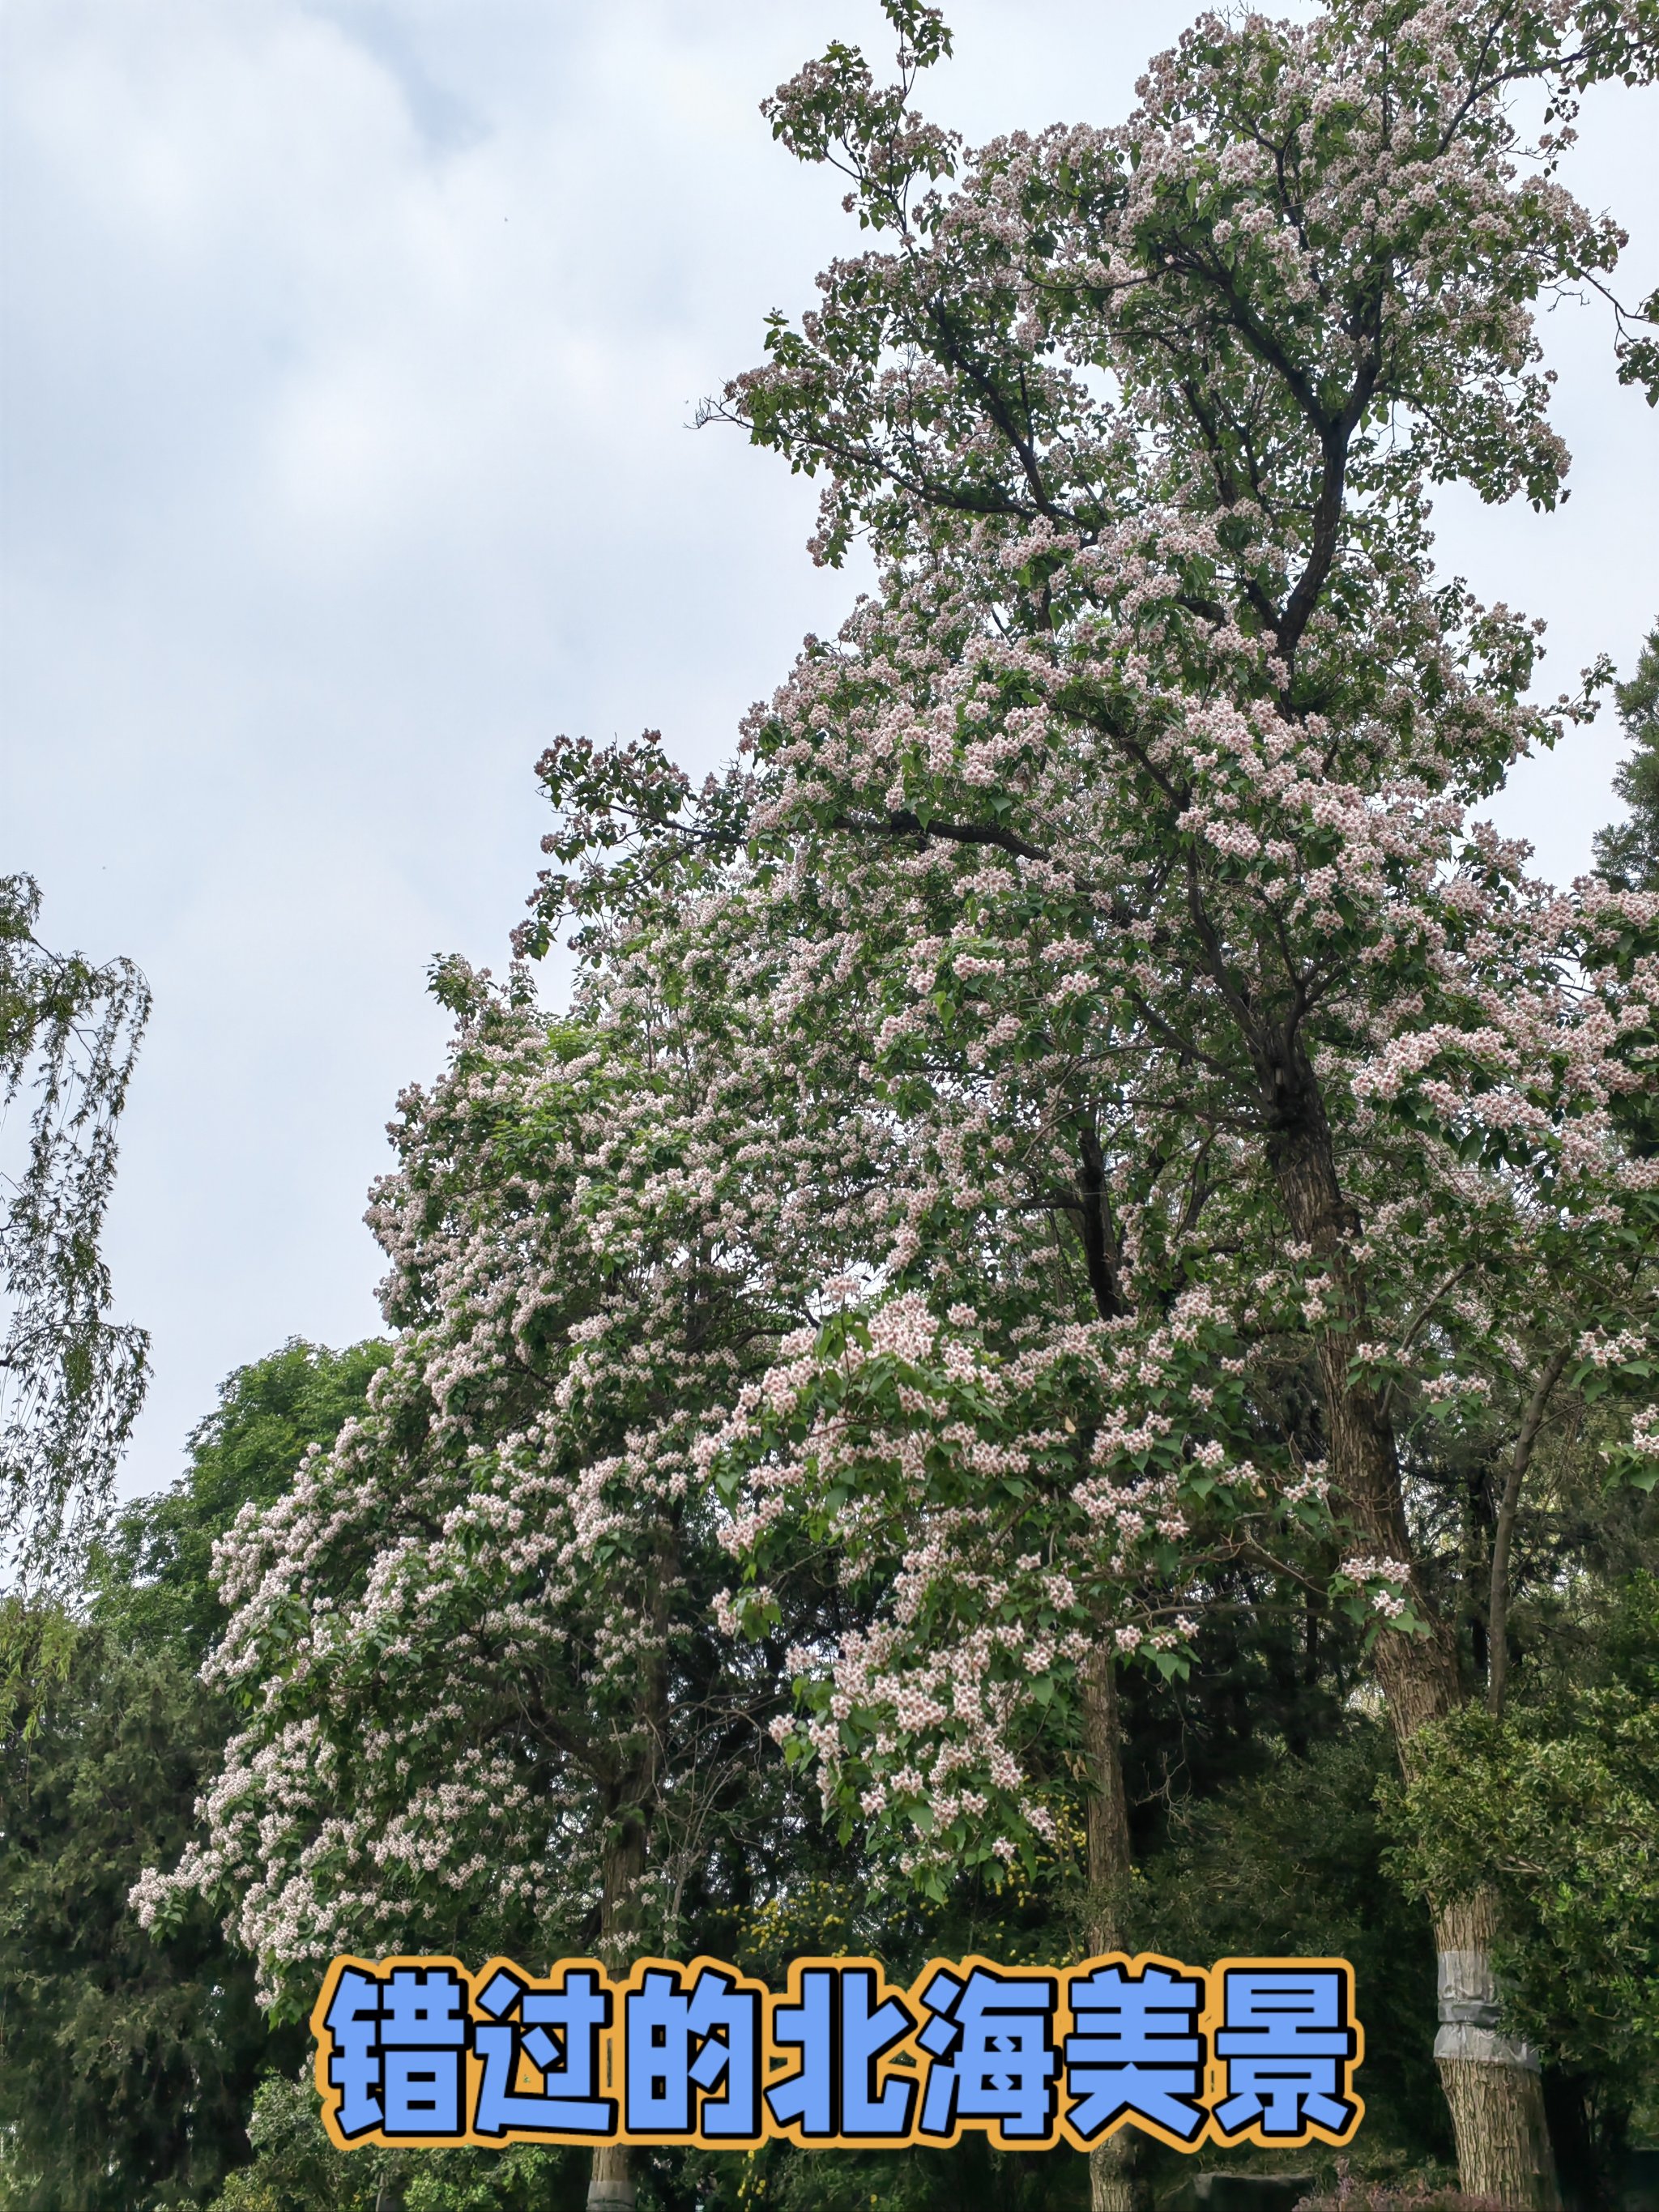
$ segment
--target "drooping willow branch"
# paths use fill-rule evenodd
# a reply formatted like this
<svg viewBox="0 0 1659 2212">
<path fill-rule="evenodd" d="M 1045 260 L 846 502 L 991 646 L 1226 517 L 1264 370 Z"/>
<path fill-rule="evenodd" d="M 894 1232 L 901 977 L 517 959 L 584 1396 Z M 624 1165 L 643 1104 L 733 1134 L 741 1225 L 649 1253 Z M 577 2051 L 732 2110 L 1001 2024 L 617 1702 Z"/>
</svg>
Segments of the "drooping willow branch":
<svg viewBox="0 0 1659 2212">
<path fill-rule="evenodd" d="M 41 895 L 31 877 L 0 877 L 0 1128 L 16 1113 L 21 1123 L 0 1152 L 0 1559 L 26 1587 L 76 1550 L 106 1502 L 116 1462 L 142 1402 L 148 1377 L 148 1334 L 108 1317 L 112 1290 L 100 1243 L 117 1162 L 117 1130 L 150 1002 L 149 988 L 136 966 L 123 959 L 100 965 L 47 951 L 33 933 Z"/>
</svg>

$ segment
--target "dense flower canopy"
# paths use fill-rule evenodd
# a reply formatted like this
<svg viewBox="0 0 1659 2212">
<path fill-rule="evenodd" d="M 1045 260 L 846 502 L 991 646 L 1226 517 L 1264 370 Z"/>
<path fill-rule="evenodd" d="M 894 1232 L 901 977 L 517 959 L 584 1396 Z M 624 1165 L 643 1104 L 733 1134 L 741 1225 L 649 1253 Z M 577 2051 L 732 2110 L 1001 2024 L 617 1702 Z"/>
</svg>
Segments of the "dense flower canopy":
<svg viewBox="0 0 1659 2212">
<path fill-rule="evenodd" d="M 1030 1589 L 995 1598 L 1027 1627 L 1036 1686 L 1096 1632 L 1167 1653 L 1129 1616 L 1115 1515 L 1163 1542 L 1151 1565 L 1161 1618 L 1187 1621 L 1218 1541 L 1261 1549 L 1263 1498 L 1336 1508 L 1311 1557 L 1261 1554 L 1353 1593 L 1407 1633 L 1379 1647 L 1413 1727 L 1448 1697 L 1403 1647 L 1437 1636 L 1413 1576 L 1400 1460 L 1415 1423 L 1521 1419 L 1540 1370 L 1648 1374 L 1654 1161 L 1632 1133 L 1653 1082 L 1656 902 L 1590 883 L 1559 895 L 1468 812 L 1520 754 L 1585 711 L 1598 675 L 1552 720 L 1528 703 L 1535 630 L 1430 571 L 1427 488 L 1457 473 L 1490 498 L 1555 499 L 1567 459 L 1548 423 L 1531 309 L 1549 286 L 1606 271 L 1621 241 L 1553 180 L 1577 90 L 1598 76 L 1651 70 L 1635 17 L 1392 6 L 1334 9 L 1304 26 L 1205 19 L 1151 70 L 1127 125 L 1003 139 L 971 155 L 908 108 L 909 85 L 943 35 L 933 11 L 900 7 L 904 82 L 879 92 L 860 55 L 838 46 L 777 94 L 774 128 L 799 155 L 842 167 L 860 222 L 893 240 L 830 270 L 799 328 L 775 319 L 767 366 L 734 381 L 721 410 L 825 481 L 817 553 L 834 561 L 860 530 L 884 563 L 883 586 L 750 721 L 749 834 L 780 855 L 797 1026 L 856 1037 L 872 1088 L 906 1126 L 909 1182 L 888 1279 L 993 1336 L 971 1335 L 871 1434 L 862 1341 L 826 1338 L 797 1381 L 808 1444 L 750 1425 L 760 1495 L 740 1527 L 763 1557 L 788 1497 L 833 1502 L 861 1528 L 872 1467 L 890 1468 L 899 1507 L 965 1392 L 1028 1451 L 1016 1479 L 1060 1509 L 1029 1546 L 994 1515 L 976 1540 L 1030 1565 Z M 955 1851 L 964 1838 L 883 1699 L 859 1642 L 817 1690 L 811 1741 L 834 1770 L 865 1711 L 901 1800 Z M 946 1575 L 939 1522 L 915 1514 L 899 1577 L 926 1674 Z M 951 1530 L 996 1445 L 968 1424 L 939 1511 Z M 1522 78 L 1550 87 L 1553 136 L 1526 149 L 1507 103 Z M 848 1770 L 863 1812 L 893 1802 L 860 1750 Z M 1322 1371 L 1323 1419 L 1294 1407 L 1312 1352 Z M 1086 1593 L 1069 1621 L 1053 1605 L 1059 1566 Z M 1045 1375 L 1053 1401 L 998 1402 Z"/>
<path fill-rule="evenodd" d="M 217 1555 L 231 1624 L 208 1672 L 248 1700 L 248 1717 L 204 1806 L 207 1838 L 173 1875 L 143 1885 L 140 1905 L 153 1918 L 195 1887 L 233 1902 L 237 1930 L 278 1990 L 342 1948 L 429 1948 L 443 1933 L 537 1950 L 673 1918 L 676 1891 L 711 1847 L 717 1808 L 774 1692 L 768 1668 L 713 1635 L 708 1579 L 719 1560 L 695 1446 L 783 1328 L 811 1313 L 803 1265 L 817 1261 L 786 1201 L 793 1182 L 845 1174 L 846 1143 L 820 1164 L 810 1134 L 757 1126 L 754 1094 L 710 1048 L 715 1033 L 738 1046 L 744 1010 L 723 988 L 714 1018 L 707 945 L 666 927 L 617 948 L 568 1018 L 549 1023 L 520 982 L 505 991 L 452 963 L 438 980 L 459 1020 L 451 1066 L 433 1090 L 406 1092 L 394 1130 L 401 1166 L 378 1188 L 370 1218 L 392 1262 L 384 1304 L 398 1337 L 363 1416 L 312 1456 L 274 1507 L 246 1509 Z"/>
<path fill-rule="evenodd" d="M 1554 174 L 1589 84 L 1650 77 L 1659 42 L 1649 6 L 1346 0 L 1299 24 L 1207 16 L 1150 68 L 1129 122 L 963 144 L 909 105 L 949 33 L 921 0 L 884 0 L 904 41 L 895 88 L 837 43 L 769 103 L 775 133 L 804 160 L 836 163 L 871 246 L 820 279 L 820 300 L 713 409 L 823 480 L 818 557 L 868 538 L 878 585 L 747 719 L 738 765 L 695 793 L 659 747 L 556 744 L 540 768 L 557 817 L 520 951 L 540 953 L 574 917 L 581 978 L 566 1019 L 453 967 L 440 978 L 459 1024 L 443 1081 L 404 1101 L 398 1170 L 375 1199 L 398 1346 L 366 1416 L 223 1548 L 232 1626 L 212 1668 L 250 1698 L 197 1852 L 144 1898 L 214 1888 L 277 1982 L 347 1945 L 592 1936 L 621 1950 L 672 1923 L 687 1868 L 718 1844 L 726 1776 L 767 1732 L 875 1859 L 940 1893 L 947 1868 L 1033 1865 L 1084 1832 L 1097 1888 L 1127 1852 L 1113 1696 L 1121 1668 L 1184 1669 L 1206 1620 L 1288 1589 L 1360 1621 L 1407 1772 L 1465 1692 L 1433 1579 L 1429 1463 L 1449 1437 L 1505 1461 L 1490 1581 L 1497 1717 L 1514 1516 L 1552 1392 L 1607 1399 L 1613 1473 L 1654 1480 L 1659 894 L 1587 880 L 1559 892 L 1474 814 L 1519 757 L 1592 713 L 1603 669 L 1547 712 L 1533 702 L 1538 627 L 1432 572 L 1429 499 L 1441 480 L 1551 506 L 1565 476 L 1533 317 L 1553 287 L 1605 283 L 1622 240 Z M 1447 2076 L 1472 2188 L 1544 2203 L 1528 2075 L 1495 2133 L 1456 2060 Z M 1442 1950 L 1484 1953 L 1493 1910 L 1489 1892 L 1435 1902 Z M 1651 379 L 1652 343 L 1620 320 L 1620 374 Z M 1542 87 L 1544 135 L 1528 147 L 1512 111 L 1522 85 Z"/>
</svg>

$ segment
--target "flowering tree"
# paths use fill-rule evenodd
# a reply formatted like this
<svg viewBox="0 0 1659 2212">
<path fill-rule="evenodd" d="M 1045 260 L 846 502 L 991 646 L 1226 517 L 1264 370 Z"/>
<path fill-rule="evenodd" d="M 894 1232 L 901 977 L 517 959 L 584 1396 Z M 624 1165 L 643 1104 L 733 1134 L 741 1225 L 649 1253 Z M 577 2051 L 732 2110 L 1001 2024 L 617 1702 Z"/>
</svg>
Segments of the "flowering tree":
<svg viewBox="0 0 1659 2212">
<path fill-rule="evenodd" d="M 1656 625 L 1644 641 L 1632 678 L 1614 690 L 1620 719 L 1633 749 L 1614 774 L 1614 791 L 1630 809 L 1626 819 L 1599 831 L 1594 843 L 1601 872 L 1626 888 L 1652 889 L 1659 879 L 1659 625 Z"/>
<path fill-rule="evenodd" d="M 1427 490 L 1444 477 L 1550 504 L 1563 476 L 1529 315 L 1548 285 L 1604 279 L 1620 241 L 1562 191 L 1551 170 L 1586 83 L 1649 70 L 1646 19 L 1607 7 L 1345 5 L 1298 27 L 1206 20 L 1152 69 L 1130 123 L 963 148 L 910 112 L 910 79 L 949 42 L 933 9 L 885 0 L 906 43 L 896 89 L 839 44 L 778 94 L 774 125 L 797 153 L 848 170 L 852 209 L 887 242 L 828 273 L 821 303 L 716 410 L 825 479 L 820 557 L 871 536 L 881 586 L 750 721 L 747 764 L 694 797 L 655 748 L 555 747 L 542 772 L 561 815 L 526 951 L 574 909 L 587 973 L 568 1023 L 449 971 L 461 1029 L 445 1081 L 405 1104 L 399 1170 L 376 1202 L 399 1344 L 366 1419 L 225 1549 L 234 1620 L 215 1668 L 253 1698 L 183 1883 L 222 1890 L 277 1985 L 347 1942 L 381 1946 L 459 1923 L 526 1945 L 586 1930 L 617 1955 L 672 1917 L 677 1872 L 721 1832 L 718 1775 L 786 1649 L 805 1711 L 777 1735 L 924 1882 L 945 1856 L 1018 1859 L 1080 1808 L 1089 1831 L 1091 1947 L 1113 1942 L 1127 1845 L 1114 1711 L 1120 1663 L 1179 1668 L 1194 1621 L 1241 1564 L 1358 1610 L 1407 1768 L 1466 1691 L 1412 1479 L 1431 1426 L 1502 1425 L 1516 1499 L 1553 1393 L 1604 1376 L 1644 1403 L 1656 1164 L 1642 1133 L 1656 1046 L 1659 899 L 1600 886 L 1556 896 L 1467 812 L 1559 723 L 1525 704 L 1537 647 L 1524 622 L 1430 575 Z M 1483 2026 L 1494 1899 L 1478 1882 L 1435 1905 L 1449 1996 L 1443 2070 L 1469 2190 L 1543 2205 L 1553 2190 L 1535 2077 L 1521 2047 Z M 1528 155 L 1504 104 L 1522 79 L 1547 86 L 1553 137 Z M 1638 1411 L 1618 1444 L 1639 1471 L 1652 1431 Z M 1112 2158 L 1095 2162 L 1097 2204 L 1125 2201 Z M 769 1642 L 715 1644 L 709 1613 Z M 1623 331 L 1625 373 L 1648 374 L 1646 341 Z"/>
<path fill-rule="evenodd" d="M 1464 1695 L 1453 1638 L 1427 1588 L 1401 1448 L 1412 1410 L 1481 1390 L 1520 1354 L 1530 1367 L 1510 1446 L 1518 1486 L 1540 1410 L 1565 1370 L 1604 1356 L 1641 1385 L 1647 1332 L 1614 1317 L 1650 1248 L 1654 1164 L 1628 1141 L 1632 1102 L 1650 1089 L 1656 913 L 1651 896 L 1530 884 L 1520 854 L 1466 818 L 1518 755 L 1587 711 L 1590 687 L 1549 718 L 1526 703 L 1537 647 L 1525 623 L 1431 576 L 1427 495 L 1441 479 L 1552 506 L 1566 468 L 1532 330 L 1533 303 L 1563 281 L 1604 285 L 1621 235 L 1576 205 L 1553 173 L 1587 84 L 1652 75 L 1653 26 L 1611 7 L 1341 4 L 1298 26 L 1205 18 L 1150 70 L 1128 124 L 1002 138 L 972 155 L 908 107 L 913 75 L 949 45 L 936 10 L 887 0 L 904 41 L 900 85 L 880 89 L 856 50 L 835 45 L 771 103 L 775 131 L 797 155 L 845 171 L 849 210 L 886 242 L 830 270 L 799 326 L 774 318 L 766 365 L 736 380 L 715 410 L 825 482 L 816 553 L 831 562 L 863 532 L 884 579 L 834 645 L 816 644 L 747 734 L 757 763 L 751 834 L 782 855 L 801 946 L 788 1003 L 849 1035 L 849 1008 L 867 1007 L 871 1076 L 932 1158 L 889 1271 L 933 1269 L 931 1324 L 944 1324 L 946 1279 L 998 1275 L 988 1236 L 943 1260 L 928 1231 L 1036 1208 L 1068 1221 L 1104 1339 L 1091 1351 L 1097 1405 L 1142 1368 L 1174 1445 L 1131 1416 L 1126 1464 L 1104 1486 L 1188 1483 L 1198 1447 L 1243 1465 L 1170 1326 L 1185 1285 L 1233 1333 L 1304 1346 L 1320 1473 L 1344 1537 L 1335 1580 L 1392 1623 L 1373 1657 L 1403 1754 Z M 1477 1888 L 1436 1911 L 1449 2013 L 1439 2045 L 1467 2189 L 1543 2203 L 1554 2191 L 1535 2076 L 1521 2046 L 1468 2023 L 1489 2001 L 1492 1899 Z M 1007 1479 L 943 1382 L 994 1397 L 969 1346 L 950 1346 L 939 1379 L 901 1334 L 833 1337 L 790 1389 L 864 1399 L 854 1420 L 809 1446 L 833 1510 L 839 1462 L 904 1466 L 884 1393 L 984 1483 Z M 1033 1652 L 1066 1561 L 1015 1548 L 1013 1605 Z M 1021 1448 L 1079 1462 L 1072 1505 L 1086 1526 L 1095 1452 L 1020 1419 Z M 1524 147 L 1507 104 L 1522 82 L 1545 88 L 1546 135 Z M 757 1456 L 763 1492 L 799 1489 L 792 1437 Z M 843 1757 L 860 1701 L 844 1679 L 819 1749 Z M 890 1718 L 871 1717 L 899 1776 L 931 1779 Z M 1620 322 L 1620 374 L 1650 380 L 1652 343 Z M 1052 1653 L 1077 1667 L 1080 1628 L 1057 1618 Z M 1552 1297 L 1534 1308 L 1545 1229 Z M 1307 1480 L 1281 1449 L 1281 1495 Z M 1102 1355 L 1141 1334 L 1142 1362 Z"/>
<path fill-rule="evenodd" d="M 443 1079 L 400 1100 L 398 1171 L 378 1187 L 369 1217 L 392 1265 L 383 1300 L 397 1341 L 362 1417 L 308 1459 L 278 1503 L 245 1510 L 216 1556 L 229 1625 L 205 1671 L 246 1701 L 247 1716 L 203 1806 L 205 1832 L 172 1873 L 148 1875 L 134 1898 L 151 1923 L 204 1890 L 226 1905 L 234 1933 L 258 1959 L 267 1997 L 302 2012 L 325 1961 L 340 1950 L 511 1949 L 522 1957 L 592 1947 L 619 1966 L 648 1943 L 673 1948 L 689 1887 L 713 1878 L 769 1786 L 761 1750 L 777 1662 L 715 1634 L 710 1599 L 726 1571 L 697 1476 L 696 1444 L 783 1328 L 802 1322 L 801 1238 L 779 1195 L 815 1164 L 780 1118 L 757 1124 L 741 1073 L 744 1000 L 713 959 L 713 915 L 694 938 L 661 903 L 612 925 L 566 1019 L 551 1021 L 533 1005 L 520 972 L 505 990 L 452 963 L 437 977 L 458 1030 Z M 596 2203 L 628 2196 L 626 2150 L 597 2153 Z"/>
</svg>

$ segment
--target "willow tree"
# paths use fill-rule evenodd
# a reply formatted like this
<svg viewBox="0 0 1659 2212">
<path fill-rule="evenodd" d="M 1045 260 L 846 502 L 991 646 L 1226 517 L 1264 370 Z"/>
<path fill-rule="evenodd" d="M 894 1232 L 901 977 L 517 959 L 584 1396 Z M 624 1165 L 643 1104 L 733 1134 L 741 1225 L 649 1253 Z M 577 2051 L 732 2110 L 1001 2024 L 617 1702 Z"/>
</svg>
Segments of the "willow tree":
<svg viewBox="0 0 1659 2212">
<path fill-rule="evenodd" d="M 147 984 L 129 961 L 101 964 L 48 951 L 34 935 L 41 894 L 30 877 L 0 878 L 0 1115 L 21 1106 L 26 1118 L 0 1162 L 0 1492 L 4 1522 L 0 1539 L 10 1571 L 27 1585 L 79 1546 L 106 1505 L 115 1465 L 145 1394 L 148 1339 L 143 1330 L 110 1320 L 111 1280 L 99 1246 L 117 1162 L 117 1130 L 150 1002 Z"/>
</svg>

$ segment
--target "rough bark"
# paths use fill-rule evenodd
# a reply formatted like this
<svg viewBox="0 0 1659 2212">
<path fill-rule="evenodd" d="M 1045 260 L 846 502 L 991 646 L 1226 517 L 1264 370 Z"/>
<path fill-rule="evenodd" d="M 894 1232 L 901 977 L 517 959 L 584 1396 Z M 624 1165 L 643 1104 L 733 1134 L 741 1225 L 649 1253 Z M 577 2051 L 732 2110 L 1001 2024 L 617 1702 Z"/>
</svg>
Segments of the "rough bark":
<svg viewBox="0 0 1659 2212">
<path fill-rule="evenodd" d="M 632 2176 L 632 2153 L 627 2145 L 615 2143 L 599 2146 L 593 2150 L 592 2172 L 586 2197 L 587 2212 L 631 2212 L 636 2200 L 636 2186 Z"/>
<path fill-rule="evenodd" d="M 646 1868 L 647 1830 L 637 1801 L 644 1796 L 645 1775 L 637 1771 L 628 1778 L 628 1800 L 614 1809 L 603 1856 L 599 1956 L 611 1973 L 620 1974 L 630 1965 L 636 1948 L 640 1911 L 637 1889 Z M 593 2152 L 586 2203 L 590 2212 L 630 2212 L 636 2198 L 630 2148 L 623 2143 L 598 2145 Z M 620 2094 L 620 2085 L 612 2085 L 612 2093 Z"/>
<path fill-rule="evenodd" d="M 1437 1911 L 1435 1927 L 1440 1966 L 1442 2025 L 1436 2045 L 1437 2066 L 1454 2123 L 1463 2191 L 1510 2206 L 1558 2208 L 1559 2202 L 1553 2158 L 1544 2114 L 1539 2063 L 1522 2044 L 1498 2031 L 1497 1991 L 1489 1952 L 1497 1921 L 1491 1893 L 1479 1893 Z"/>
<path fill-rule="evenodd" d="M 1365 1336 L 1365 1283 L 1348 1256 L 1348 1238 L 1358 1228 L 1355 1210 L 1342 1193 L 1316 1079 L 1299 1048 L 1263 1054 L 1264 1085 L 1273 1133 L 1270 1149 L 1275 1178 L 1294 1234 L 1323 1261 L 1332 1278 L 1341 1327 L 1327 1330 L 1318 1344 L 1318 1362 L 1334 1486 L 1366 1552 L 1410 1565 L 1413 1554 L 1391 1417 L 1386 1401 L 1348 1376 L 1352 1346 Z M 1443 2000 L 1436 2052 L 1453 2123 L 1462 2191 L 1534 2212 L 1558 2212 L 1559 2200 L 1536 2064 L 1512 2039 L 1449 2021 Z M 1382 1632 L 1373 1646 L 1372 1659 L 1403 1770 L 1412 1771 L 1413 1741 L 1423 1728 L 1455 1711 L 1464 1697 L 1452 1637 L 1413 1577 L 1413 1606 L 1429 1626 L 1422 1636 Z M 1433 1918 L 1438 1953 L 1462 1955 L 1490 1987 L 1490 1942 L 1496 1910 L 1489 1893 L 1437 1907 Z"/>
<path fill-rule="evenodd" d="M 1511 2067 L 1443 2059 L 1439 2064 L 1440 2080 L 1451 2112 L 1458 2153 L 1460 2184 L 1463 2192 L 1510 2207 L 1559 2203 L 1552 2150 L 1546 2135 L 1538 2075 Z"/>
<path fill-rule="evenodd" d="M 1464 1488 L 1462 1579 L 1464 1614 L 1468 1625 L 1474 1680 L 1478 1683 L 1489 1679 L 1488 1617 L 1496 1508 L 1492 1492 L 1494 1462 L 1484 1457 L 1467 1469 Z"/>
<path fill-rule="evenodd" d="M 1085 1820 L 1088 1891 L 1085 1937 L 1090 1956 L 1127 1948 L 1127 1905 L 1133 1860 L 1121 1756 L 1121 1740 L 1115 1659 L 1103 1644 L 1092 1651 L 1082 1674 L 1082 1705 L 1088 1790 Z M 1134 2199 L 1134 2142 L 1131 2130 L 1123 2127 L 1090 2150 L 1091 2212 L 1133 2212 Z"/>
</svg>

